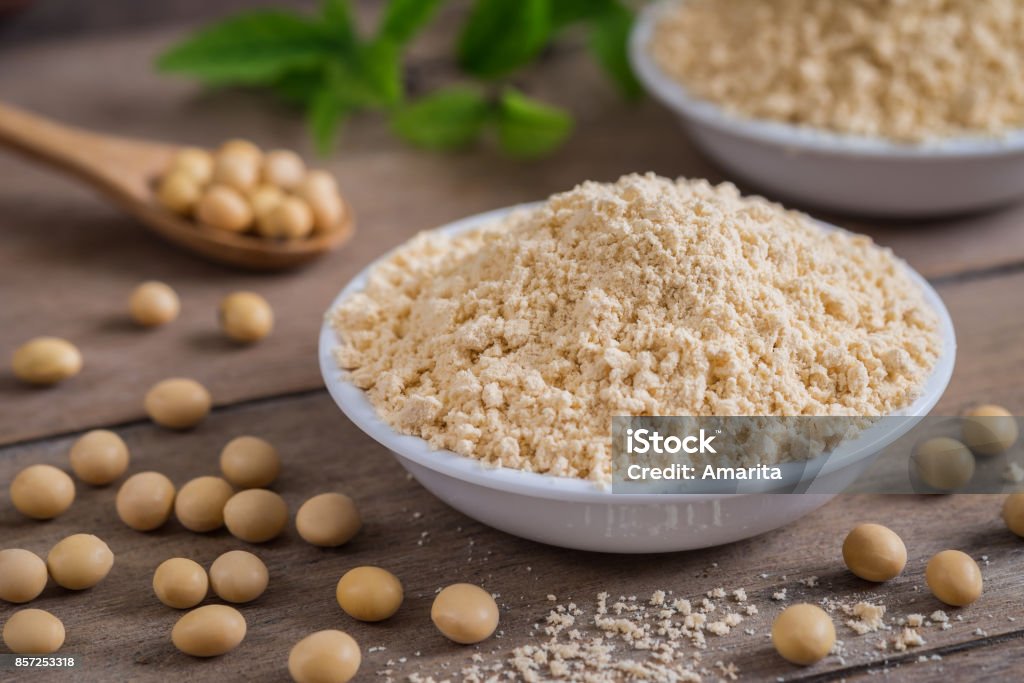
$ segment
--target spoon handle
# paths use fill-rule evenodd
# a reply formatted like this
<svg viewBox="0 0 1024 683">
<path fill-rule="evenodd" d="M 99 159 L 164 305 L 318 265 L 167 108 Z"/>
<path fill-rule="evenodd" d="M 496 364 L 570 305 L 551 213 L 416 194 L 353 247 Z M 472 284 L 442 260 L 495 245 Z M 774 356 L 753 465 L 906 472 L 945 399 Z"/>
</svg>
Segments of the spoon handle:
<svg viewBox="0 0 1024 683">
<path fill-rule="evenodd" d="M 174 150 L 172 146 L 133 140 L 100 134 L 64 125 L 0 102 L 0 146 L 14 150 L 33 160 L 67 173 L 120 200 L 140 198 L 147 195 L 147 184 L 167 163 Z"/>
</svg>

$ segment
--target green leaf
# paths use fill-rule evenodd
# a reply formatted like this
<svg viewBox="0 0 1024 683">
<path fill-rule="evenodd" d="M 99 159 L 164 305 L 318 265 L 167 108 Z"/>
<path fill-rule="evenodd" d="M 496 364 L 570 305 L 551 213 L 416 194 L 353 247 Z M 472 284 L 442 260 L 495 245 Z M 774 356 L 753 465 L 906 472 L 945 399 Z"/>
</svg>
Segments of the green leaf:
<svg viewBox="0 0 1024 683">
<path fill-rule="evenodd" d="M 308 106 L 324 82 L 324 71 L 322 67 L 313 67 L 288 71 L 274 81 L 271 87 L 278 97 L 290 104 L 304 106 Z"/>
<path fill-rule="evenodd" d="M 462 87 L 453 87 L 435 92 L 398 111 L 391 121 L 394 131 L 407 141 L 424 148 L 443 151 L 455 150 L 464 148 L 477 140 L 489 118 L 490 108 L 487 99 L 476 90 Z"/>
<path fill-rule="evenodd" d="M 323 59 L 332 49 L 321 26 L 296 15 L 280 11 L 266 10 L 241 14 L 203 29 L 163 53 L 156 62 L 160 70 L 190 74 L 210 83 L 219 84 L 227 83 L 260 84 L 270 83 L 289 70 L 309 66 Z"/>
<path fill-rule="evenodd" d="M 321 15 L 324 26 L 332 37 L 342 46 L 348 47 L 353 45 L 357 42 L 358 33 L 349 0 L 323 0 L 321 8 Z"/>
<path fill-rule="evenodd" d="M 427 24 L 434 15 L 437 9 L 445 0 L 389 0 L 384 13 L 378 35 L 400 44 L 404 44 L 411 40 L 416 33 Z"/>
<path fill-rule="evenodd" d="M 551 36 L 550 0 L 476 0 L 472 10 L 459 38 L 458 53 L 460 66 L 468 72 L 482 78 L 493 78 L 501 76 L 527 63 L 541 51 Z"/>
<path fill-rule="evenodd" d="M 341 122 L 351 111 L 336 91 L 326 85 L 313 96 L 307 112 L 307 123 L 318 153 L 322 156 L 326 156 L 336 145 Z"/>
<path fill-rule="evenodd" d="M 503 93 L 500 103 L 498 119 L 498 129 L 499 141 L 503 150 L 510 155 L 525 158 L 534 158 L 542 156 L 552 151 L 562 144 L 573 128 L 572 116 L 564 110 L 527 97 L 521 93 L 510 88 Z"/>
<path fill-rule="evenodd" d="M 355 69 L 366 90 L 371 95 L 365 103 L 372 106 L 391 107 L 402 101 L 404 91 L 402 55 L 398 45 L 389 39 L 377 39 L 361 46 L 357 53 Z"/>
<path fill-rule="evenodd" d="M 634 19 L 633 12 L 618 2 L 613 2 L 606 11 L 596 18 L 589 37 L 589 47 L 597 60 L 627 98 L 636 99 L 642 95 L 643 90 L 632 70 L 628 57 L 628 42 Z"/>
<path fill-rule="evenodd" d="M 324 64 L 321 82 L 317 89 L 328 93 L 348 110 L 390 108 L 402 100 L 401 65 L 397 48 L 386 42 L 375 42 L 361 45 L 350 55 Z"/>
<path fill-rule="evenodd" d="M 597 17 L 607 11 L 610 5 L 614 4 L 614 0 L 551 0 L 551 21 L 554 31 L 559 30 L 571 24 Z"/>
</svg>

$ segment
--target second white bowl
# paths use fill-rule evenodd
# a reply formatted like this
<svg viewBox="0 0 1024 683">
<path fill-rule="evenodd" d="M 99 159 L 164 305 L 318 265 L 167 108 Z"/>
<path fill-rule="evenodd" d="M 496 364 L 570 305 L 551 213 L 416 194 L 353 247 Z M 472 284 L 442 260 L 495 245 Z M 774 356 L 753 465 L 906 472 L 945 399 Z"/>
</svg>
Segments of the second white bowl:
<svg viewBox="0 0 1024 683">
<path fill-rule="evenodd" d="M 630 38 L 630 62 L 647 91 L 675 112 L 697 146 L 729 172 L 756 184 L 773 196 L 794 199 L 805 204 L 859 214 L 898 217 L 924 217 L 970 211 L 996 206 L 1024 198 L 1024 131 L 1016 131 L 1000 138 L 962 138 L 917 145 L 896 143 L 884 139 L 834 133 L 827 131 L 766 120 L 741 118 L 708 101 L 692 97 L 683 86 L 660 70 L 648 49 L 654 28 L 662 12 L 677 0 L 649 5 L 639 15 Z"/>
</svg>

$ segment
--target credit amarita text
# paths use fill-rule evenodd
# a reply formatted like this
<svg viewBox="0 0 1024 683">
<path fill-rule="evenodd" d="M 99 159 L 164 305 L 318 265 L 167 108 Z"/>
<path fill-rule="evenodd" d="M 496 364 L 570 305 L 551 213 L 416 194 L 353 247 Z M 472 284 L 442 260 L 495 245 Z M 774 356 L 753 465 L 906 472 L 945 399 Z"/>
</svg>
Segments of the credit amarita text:
<svg viewBox="0 0 1024 683">
<path fill-rule="evenodd" d="M 647 467 L 634 464 L 627 468 L 627 478 L 634 481 L 653 480 L 777 480 L 783 479 L 781 468 L 762 464 L 757 466 L 749 467 L 726 467 L 707 465 L 701 470 L 691 465 L 674 464 L 663 467 Z"/>
</svg>

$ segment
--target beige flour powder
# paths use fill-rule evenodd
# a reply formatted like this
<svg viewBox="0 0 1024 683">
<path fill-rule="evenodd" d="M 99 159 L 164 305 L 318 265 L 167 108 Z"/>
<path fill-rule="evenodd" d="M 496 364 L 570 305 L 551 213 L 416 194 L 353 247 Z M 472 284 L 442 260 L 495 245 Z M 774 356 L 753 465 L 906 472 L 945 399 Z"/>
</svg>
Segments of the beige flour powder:
<svg viewBox="0 0 1024 683">
<path fill-rule="evenodd" d="M 1017 0 L 716 0 L 683 0 L 661 17 L 650 47 L 659 66 L 700 98 L 712 101 L 740 114 L 843 132 L 910 141 L 974 134 L 995 134 L 1024 126 L 1024 3 Z"/>
<path fill-rule="evenodd" d="M 426 438 L 431 444 L 498 465 L 607 482 L 610 478 L 610 424 L 615 415 L 880 415 L 911 402 L 940 351 L 936 318 L 898 259 L 863 236 L 824 232 L 805 217 L 760 198 L 743 198 L 733 185 L 630 175 L 612 184 L 588 182 L 495 224 L 456 236 L 422 233 L 374 268 L 365 291 L 349 298 L 332 313 L 341 344 L 335 356 L 355 384 L 364 389 L 384 420 L 400 431 Z"/>
</svg>

